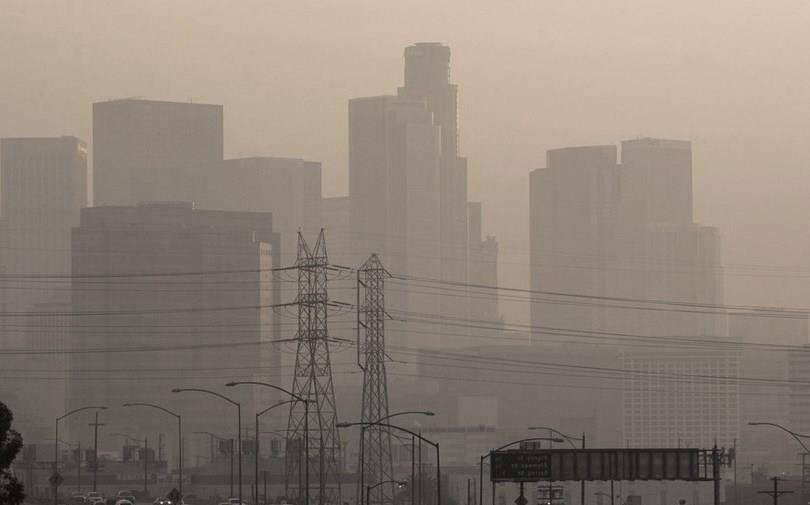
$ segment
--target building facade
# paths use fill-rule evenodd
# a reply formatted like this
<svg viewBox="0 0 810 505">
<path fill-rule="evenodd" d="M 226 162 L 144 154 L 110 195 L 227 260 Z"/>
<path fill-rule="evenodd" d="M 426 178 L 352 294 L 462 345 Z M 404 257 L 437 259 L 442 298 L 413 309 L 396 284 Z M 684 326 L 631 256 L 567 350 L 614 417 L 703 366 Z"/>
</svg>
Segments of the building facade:
<svg viewBox="0 0 810 505">
<path fill-rule="evenodd" d="M 472 306 L 464 287 L 473 271 L 478 281 L 497 282 L 497 244 L 494 237 L 482 238 L 479 206 L 468 202 L 466 159 L 459 156 L 457 86 L 450 82 L 450 49 L 439 43 L 419 43 L 405 48 L 404 85 L 398 88 L 397 96 L 383 96 L 352 99 L 349 103 L 349 163 L 352 236 L 355 244 L 357 262 L 372 252 L 379 253 L 382 261 L 390 271 L 398 274 L 458 283 L 457 292 L 450 294 L 428 289 L 402 288 L 399 293 L 389 297 L 389 306 L 404 312 L 403 317 L 416 314 L 468 319 L 473 312 L 486 314 L 499 324 L 497 294 Z M 407 337 L 411 344 L 421 347 L 459 347 L 465 345 L 462 339 L 425 322 L 411 321 Z"/>
<path fill-rule="evenodd" d="M 65 411 L 63 376 L 67 367 L 65 355 L 51 352 L 69 347 L 69 323 L 59 315 L 69 301 L 71 286 L 71 263 L 70 250 L 71 228 L 79 223 L 79 210 L 89 204 L 88 187 L 90 180 L 85 142 L 75 137 L 52 137 L 48 138 L 7 138 L 0 140 L 0 275 L 8 276 L 0 281 L 0 311 L 7 315 L 0 326 L 0 349 L 21 349 L 32 354 L 0 357 L 0 368 L 9 371 L 10 376 L 0 384 L 0 394 L 12 409 L 27 442 L 43 443 L 45 435 L 52 436 L 52 420 Z"/>
<path fill-rule="evenodd" d="M 199 177 L 206 171 L 219 166 L 223 160 L 223 106 L 216 105 L 157 101 L 138 99 L 122 99 L 93 103 L 93 135 L 94 201 L 99 205 L 136 205 L 142 203 L 166 201 L 194 201 L 198 190 L 197 184 L 206 182 Z"/>
<path fill-rule="evenodd" d="M 201 394 L 172 394 L 173 387 L 200 387 L 218 390 L 229 380 L 261 378 L 282 384 L 280 350 L 271 342 L 281 327 L 273 307 L 281 292 L 271 269 L 278 263 L 280 243 L 269 213 L 196 210 L 192 204 L 178 203 L 122 207 L 98 207 L 82 210 L 81 223 L 73 233 L 73 272 L 88 279 L 80 285 L 74 285 L 72 296 L 72 336 L 75 349 L 101 349 L 101 353 L 72 353 L 68 406 L 103 405 L 118 407 L 127 402 L 152 402 L 182 413 L 186 432 L 197 430 L 211 431 L 223 437 L 236 433 L 235 412 L 231 405 Z M 147 409 L 112 409 L 104 413 L 104 422 L 127 434 L 157 440 L 157 434 L 171 429 L 164 418 Z M 243 404 L 243 416 L 270 403 L 267 392 L 236 388 L 227 394 Z M 78 420 L 69 424 L 78 436 L 84 430 Z M 101 440 L 106 448 L 111 441 Z"/>
<path fill-rule="evenodd" d="M 718 348 L 704 354 L 682 350 L 688 339 L 727 340 L 726 318 L 716 311 L 675 310 L 652 302 L 660 300 L 718 305 L 723 304 L 723 283 L 718 230 L 693 222 L 692 209 L 691 145 L 685 141 L 645 138 L 622 142 L 621 159 L 615 145 L 560 148 L 547 152 L 547 167 L 530 173 L 530 237 L 532 305 L 531 318 L 536 341 L 559 332 L 569 332 L 582 342 L 599 338 L 621 345 L 623 355 L 624 439 L 634 446 L 668 447 L 687 433 L 696 433 L 690 442 L 711 445 L 715 439 L 729 442 L 737 436 L 738 394 L 735 384 L 695 384 L 683 377 L 696 373 L 735 377 L 739 367 L 739 353 Z M 620 336 L 656 342 L 656 353 L 649 353 L 641 343 L 635 347 Z"/>
</svg>

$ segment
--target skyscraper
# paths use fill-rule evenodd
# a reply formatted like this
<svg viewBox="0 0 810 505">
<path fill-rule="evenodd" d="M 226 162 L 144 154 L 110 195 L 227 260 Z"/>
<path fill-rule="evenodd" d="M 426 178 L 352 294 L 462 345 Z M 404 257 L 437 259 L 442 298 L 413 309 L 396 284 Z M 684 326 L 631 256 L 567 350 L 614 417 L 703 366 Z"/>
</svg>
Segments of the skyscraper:
<svg viewBox="0 0 810 505">
<path fill-rule="evenodd" d="M 404 86 L 400 87 L 397 95 L 352 99 L 349 104 L 349 160 L 352 233 L 359 261 L 370 252 L 378 252 L 384 265 L 392 272 L 462 283 L 468 282 L 471 269 L 470 256 L 489 264 L 487 281 L 496 283 L 497 244 L 492 236 L 482 242 L 479 224 L 469 222 L 466 159 L 459 156 L 457 86 L 449 81 L 450 48 L 437 43 L 419 43 L 405 48 Z M 402 309 L 413 313 L 418 305 L 424 308 L 423 313 L 460 318 L 470 318 L 471 305 L 466 296 L 422 295 L 410 297 L 403 295 L 403 300 L 411 299 Z M 435 327 L 420 341 L 428 346 L 465 345 L 457 338 L 435 338 L 438 334 Z M 485 313 L 497 315 L 497 301 L 493 298 Z M 471 237 L 477 239 L 475 253 L 471 252 Z M 399 299 L 392 297 L 389 306 L 396 306 Z"/>
<path fill-rule="evenodd" d="M 469 244 L 467 204 L 468 193 L 467 160 L 459 155 L 458 106 L 458 86 L 450 82 L 450 48 L 439 43 L 431 42 L 411 45 L 405 48 L 404 86 L 398 89 L 398 96 L 424 102 L 433 116 L 433 121 L 441 130 L 440 161 L 440 217 L 441 279 L 462 283 L 467 281 Z M 469 304 L 459 297 L 442 297 L 441 310 L 443 314 L 458 317 L 469 317 Z"/>
<path fill-rule="evenodd" d="M 0 248 L 4 250 L 2 267 L 7 273 L 22 274 L 70 274 L 70 229 L 78 223 L 80 209 L 88 205 L 88 181 L 87 150 L 84 142 L 75 137 L 57 137 L 53 138 L 8 138 L 0 140 L 0 218 L 2 222 Z M 54 294 L 38 290 L 29 293 L 19 290 L 5 302 L 7 310 L 27 310 L 29 305 L 49 299 Z"/>
<path fill-rule="evenodd" d="M 368 252 L 377 252 L 389 271 L 403 274 L 436 277 L 440 276 L 440 203 L 439 184 L 440 128 L 433 123 L 432 116 L 422 102 L 390 96 L 353 99 L 349 103 L 349 153 L 352 232 L 356 247 L 355 264 Z M 408 296 L 400 294 L 389 297 L 391 307 L 405 311 L 428 310 L 430 305 L 426 297 Z"/>
<path fill-rule="evenodd" d="M 207 183 L 200 175 L 209 167 L 218 166 L 223 161 L 223 107 L 219 105 L 154 101 L 139 99 L 123 99 L 93 103 L 93 137 L 94 201 L 99 205 L 135 205 L 140 203 L 160 201 L 194 201 L 199 185 Z"/>
<path fill-rule="evenodd" d="M 732 440 L 737 434 L 737 389 L 726 384 L 708 384 L 700 390 L 682 381 L 664 379 L 651 386 L 646 374 L 695 374 L 697 370 L 718 375 L 736 375 L 740 357 L 734 352 L 722 351 L 697 353 L 678 348 L 678 338 L 725 339 L 726 321 L 720 314 L 661 309 L 643 301 L 664 300 L 711 304 L 723 303 L 723 289 L 718 230 L 692 222 L 691 146 L 688 142 L 656 139 L 638 139 L 622 143 L 622 160 L 619 164 L 615 145 L 557 149 L 547 152 L 547 167 L 530 173 L 530 219 L 532 319 L 536 340 L 543 340 L 549 333 L 572 332 L 610 339 L 611 333 L 661 339 L 654 352 L 624 342 L 621 355 L 628 378 L 624 383 L 624 437 L 629 443 L 650 446 L 668 446 L 685 433 L 694 433 L 692 443 L 710 445 L 714 440 Z M 612 303 L 602 298 L 637 300 L 633 303 Z"/>
<path fill-rule="evenodd" d="M 200 179 L 205 180 L 205 185 L 199 185 L 194 198 L 197 207 L 203 209 L 249 212 L 270 212 L 273 216 L 274 231 L 280 235 L 282 244 L 281 261 L 289 266 L 294 263 L 297 252 L 297 232 L 315 233 L 319 231 L 321 215 L 321 163 L 295 158 L 264 157 L 225 159 L 221 164 L 213 165 Z"/>
<path fill-rule="evenodd" d="M 71 273 L 70 239 L 72 227 L 78 224 L 80 209 L 88 205 L 88 187 L 89 179 L 86 144 L 76 137 L 55 137 L 51 138 L 8 138 L 0 140 L 0 273 L 18 277 L 0 280 L 0 312 L 29 312 L 25 318 L 7 319 L 0 326 L 0 348 L 20 348 L 34 350 L 64 349 L 69 344 L 64 320 L 45 328 L 57 318 L 37 317 L 36 313 L 64 306 L 70 298 L 70 279 L 63 278 Z M 50 433 L 51 419 L 64 411 L 64 383 L 52 380 L 29 381 L 22 388 L 20 382 L 8 380 L 0 384 L 0 393 L 21 419 L 31 419 L 23 425 L 26 440 L 42 442 L 44 433 Z M 68 366 L 64 353 L 24 357 L 28 368 L 62 371 Z M 12 357 L 0 358 L 0 368 L 20 367 L 20 359 L 11 363 Z M 31 275 L 50 276 L 43 279 L 24 278 Z M 33 397 L 39 398 L 37 402 L 24 401 Z"/>
</svg>

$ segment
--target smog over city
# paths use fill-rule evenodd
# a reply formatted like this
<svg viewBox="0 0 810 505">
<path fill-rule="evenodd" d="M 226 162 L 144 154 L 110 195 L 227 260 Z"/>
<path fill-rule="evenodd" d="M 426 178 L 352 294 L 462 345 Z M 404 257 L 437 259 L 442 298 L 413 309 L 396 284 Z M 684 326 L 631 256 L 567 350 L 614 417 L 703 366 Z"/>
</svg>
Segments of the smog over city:
<svg viewBox="0 0 810 505">
<path fill-rule="evenodd" d="M 0 0 L 0 505 L 810 505 L 810 239 L 810 3 L 804 0 L 605 0 L 428 1 L 112 0 Z"/>
</svg>

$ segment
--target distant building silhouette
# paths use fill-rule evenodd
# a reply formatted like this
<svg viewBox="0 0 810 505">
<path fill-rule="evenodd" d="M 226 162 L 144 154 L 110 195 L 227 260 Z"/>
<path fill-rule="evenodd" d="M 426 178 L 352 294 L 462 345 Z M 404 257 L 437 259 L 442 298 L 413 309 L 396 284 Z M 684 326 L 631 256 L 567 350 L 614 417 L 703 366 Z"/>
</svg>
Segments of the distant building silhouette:
<svg viewBox="0 0 810 505">
<path fill-rule="evenodd" d="M 690 311 L 669 310 L 653 301 L 681 301 L 714 305 L 723 303 L 723 285 L 718 230 L 693 223 L 692 210 L 691 148 L 689 142 L 647 138 L 622 142 L 621 163 L 614 145 L 554 149 L 547 153 L 547 167 L 530 173 L 530 226 L 532 309 L 531 316 L 536 341 L 561 332 L 586 334 L 580 341 L 586 344 L 587 338 L 618 342 L 610 334 L 639 335 L 643 338 L 659 338 L 655 351 L 648 351 L 643 343 L 623 343 L 624 381 L 624 437 L 631 445 L 668 446 L 689 434 L 692 444 L 710 446 L 715 438 L 729 445 L 737 433 L 737 388 L 723 384 L 696 385 L 672 378 L 655 384 L 644 374 L 661 374 L 671 369 L 675 374 L 709 373 L 724 376 L 737 374 L 740 359 L 736 353 L 723 351 L 685 351 L 677 349 L 678 339 L 726 339 L 726 317 L 711 311 L 701 314 Z"/>
<path fill-rule="evenodd" d="M 740 402 L 741 435 L 737 447 L 755 460 L 772 461 L 776 458 L 791 463 L 795 461 L 796 449 L 794 441 L 778 430 L 745 426 L 748 421 L 766 421 L 780 424 L 800 433 L 806 433 L 810 419 L 807 409 L 809 396 L 804 393 L 805 386 L 799 383 L 810 381 L 803 354 L 807 352 L 801 346 L 807 345 L 810 334 L 810 325 L 807 318 L 797 317 L 771 317 L 754 311 L 733 314 L 728 317 L 729 335 L 736 341 L 747 345 L 740 351 L 740 363 L 741 375 L 752 378 L 769 379 L 764 381 L 748 381 L 745 385 L 746 396 Z M 796 385 L 781 384 L 777 381 L 796 380 Z M 752 345 L 768 343 L 768 346 Z"/>
<path fill-rule="evenodd" d="M 440 127 L 441 136 L 440 153 L 440 177 L 439 181 L 440 209 L 441 279 L 449 281 L 462 282 L 468 281 L 469 263 L 469 226 L 467 209 L 468 189 L 467 159 L 459 156 L 458 103 L 458 86 L 450 82 L 450 48 L 439 43 L 430 42 L 414 44 L 405 48 L 404 86 L 398 88 L 398 96 L 423 101 L 433 116 L 434 123 Z M 440 300 L 441 311 L 444 316 L 467 318 L 471 316 L 469 304 L 459 297 L 443 296 Z"/>
<path fill-rule="evenodd" d="M 75 137 L 56 137 L 52 138 L 8 138 L 0 140 L 0 250 L 0 268 L 10 274 L 70 274 L 70 240 L 71 228 L 79 223 L 79 210 L 88 205 L 88 185 L 90 181 L 85 142 Z M 18 289 L 4 300 L 5 310 L 28 310 L 31 304 L 48 300 L 54 295 L 46 290 L 30 290 Z"/>
<path fill-rule="evenodd" d="M 351 99 L 349 103 L 349 185 L 352 231 L 357 261 L 370 251 L 380 253 L 382 261 L 391 272 L 465 284 L 473 271 L 478 281 L 497 283 L 497 244 L 493 237 L 481 238 L 479 207 L 473 207 L 477 223 L 471 223 L 468 204 L 466 159 L 458 156 L 458 129 L 457 86 L 449 82 L 450 49 L 438 43 L 418 43 L 405 49 L 405 85 L 399 88 L 397 96 L 382 96 Z M 468 319 L 474 309 L 466 297 L 405 288 L 389 296 L 388 306 L 407 313 L 440 314 L 445 317 Z M 446 347 L 466 345 L 460 338 L 446 336 L 434 325 L 420 325 L 422 332 L 405 332 L 413 345 Z M 497 293 L 491 292 L 487 300 L 481 299 L 475 309 L 478 315 L 486 314 L 499 323 Z M 417 323 L 411 321 L 411 331 Z"/>
<path fill-rule="evenodd" d="M 279 285 L 270 269 L 278 264 L 279 235 L 274 230 L 270 213 L 195 210 L 188 202 L 121 207 L 97 207 L 82 210 L 81 222 L 73 234 L 73 272 L 85 276 L 100 276 L 73 286 L 72 298 L 74 347 L 81 349 L 105 349 L 113 352 L 98 354 L 73 354 L 68 399 L 69 406 L 100 405 L 118 406 L 125 402 L 145 401 L 175 407 L 184 413 L 184 428 L 228 434 L 234 431 L 230 406 L 202 396 L 171 394 L 171 388 L 219 386 L 228 378 L 261 379 L 280 384 L 280 352 L 271 344 L 278 320 L 271 305 L 279 299 Z M 165 419 L 156 418 L 154 412 L 116 408 L 104 414 L 106 421 L 126 432 L 139 433 L 166 428 Z M 230 393 L 244 402 L 243 415 L 250 415 L 255 401 L 266 407 L 267 393 L 236 390 Z M 146 352 L 127 351 L 139 348 L 157 348 Z M 170 275 L 143 277 L 142 273 Z"/>
<path fill-rule="evenodd" d="M 208 167 L 218 166 L 223 161 L 223 107 L 219 105 L 157 101 L 138 99 L 122 99 L 93 103 L 93 139 L 94 201 L 99 205 L 129 205 L 157 201 L 193 201 L 195 197 L 197 176 Z"/>
<path fill-rule="evenodd" d="M 274 232 L 279 233 L 282 240 L 281 262 L 291 266 L 296 259 L 297 231 L 313 234 L 319 232 L 321 216 L 322 178 L 321 163 L 294 158 L 266 157 L 231 158 L 200 175 L 194 201 L 198 208 L 206 209 L 251 212 L 272 212 Z"/>
<path fill-rule="evenodd" d="M 46 138 L 7 138 L 0 140 L 0 275 L 17 275 L 17 279 L 0 279 L 0 312 L 58 311 L 58 307 L 69 301 L 71 264 L 70 253 L 71 228 L 79 223 L 79 209 L 88 205 L 90 177 L 85 143 L 78 138 L 66 136 Z M 0 383 L 0 394 L 15 412 L 27 441 L 42 443 L 46 435 L 51 437 L 52 419 L 64 412 L 64 384 L 58 381 L 46 380 L 24 382 L 9 380 Z M 29 317 L 6 319 L 0 327 L 0 348 L 17 348 L 41 351 L 63 349 L 69 346 L 65 321 L 58 318 Z M 39 368 L 62 375 L 67 367 L 66 354 L 40 354 L 21 357 L 12 362 L 12 357 L 0 358 L 0 369 Z M 52 276 L 35 280 L 25 276 Z"/>
<path fill-rule="evenodd" d="M 440 128 L 433 123 L 432 116 L 421 101 L 406 100 L 391 96 L 352 99 L 349 104 L 349 153 L 352 230 L 355 240 L 355 264 L 369 251 L 378 253 L 387 269 L 391 272 L 437 278 L 441 275 L 439 166 L 440 144 Z M 399 292 L 388 297 L 387 307 L 410 312 L 436 310 L 438 300 L 434 297 L 421 297 Z"/>
</svg>

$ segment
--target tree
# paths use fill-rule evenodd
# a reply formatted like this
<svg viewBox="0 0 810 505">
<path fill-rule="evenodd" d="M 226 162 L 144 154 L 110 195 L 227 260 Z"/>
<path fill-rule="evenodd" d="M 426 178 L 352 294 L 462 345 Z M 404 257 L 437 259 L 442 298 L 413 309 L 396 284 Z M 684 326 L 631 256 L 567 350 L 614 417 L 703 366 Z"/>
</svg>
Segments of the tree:
<svg viewBox="0 0 810 505">
<path fill-rule="evenodd" d="M 22 447 L 23 443 L 21 435 L 15 430 L 11 428 L 13 419 L 13 415 L 11 411 L 4 403 L 0 402 L 0 505 L 18 505 L 22 503 L 25 498 L 23 486 L 19 481 L 9 470 L 12 463 Z"/>
</svg>

